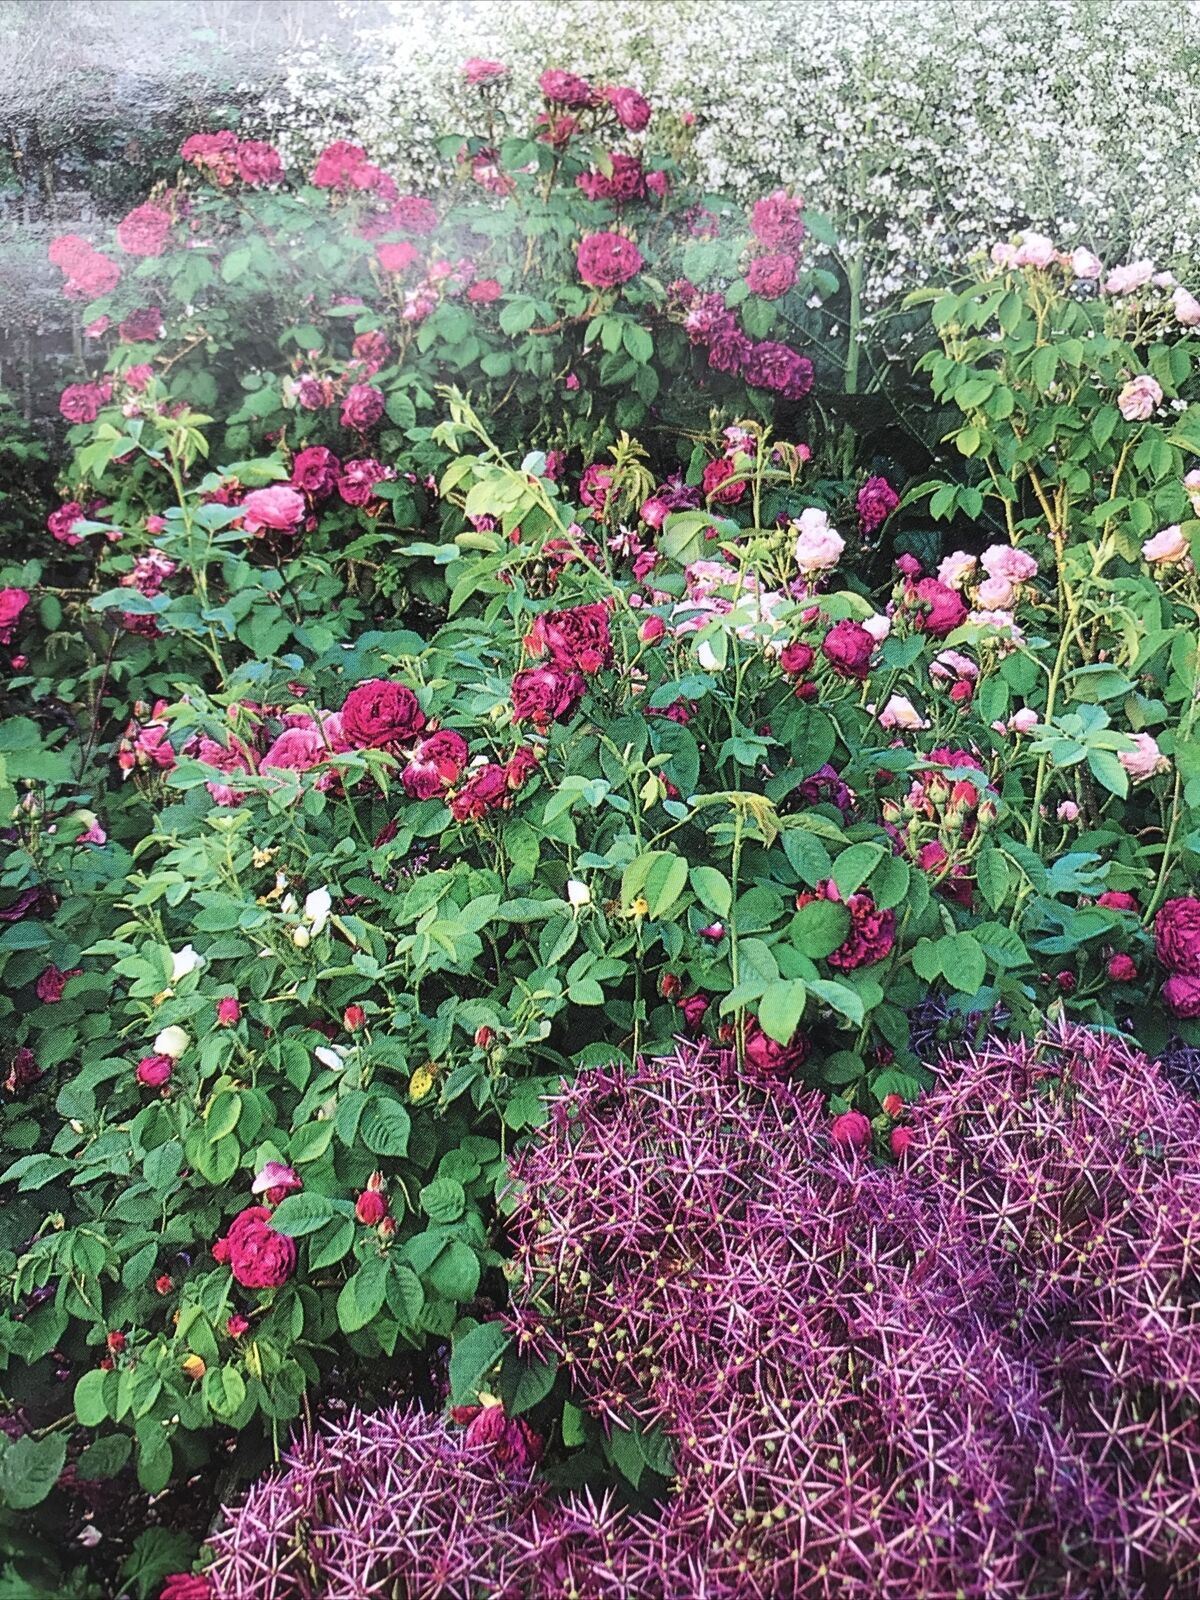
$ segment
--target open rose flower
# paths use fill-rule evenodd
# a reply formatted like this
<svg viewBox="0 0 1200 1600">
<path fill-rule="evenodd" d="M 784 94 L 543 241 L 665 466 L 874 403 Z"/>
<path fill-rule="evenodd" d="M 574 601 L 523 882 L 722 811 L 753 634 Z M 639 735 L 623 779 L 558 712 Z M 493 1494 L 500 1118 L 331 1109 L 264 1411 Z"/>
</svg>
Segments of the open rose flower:
<svg viewBox="0 0 1200 1600">
<path fill-rule="evenodd" d="M 1136 747 L 1133 751 L 1122 750 L 1117 753 L 1119 762 L 1134 783 L 1142 782 L 1162 772 L 1169 770 L 1170 763 L 1162 753 L 1153 737 L 1146 733 L 1141 732 L 1131 735 Z"/>
<path fill-rule="evenodd" d="M 1154 925 L 1155 947 L 1158 960 L 1170 971 L 1200 978 L 1200 899 L 1190 896 L 1168 899 L 1157 912 Z M 1137 911 L 1136 901 L 1129 909 Z"/>
<path fill-rule="evenodd" d="M 1200 1017 L 1200 977 L 1174 973 L 1164 982 L 1161 993 L 1164 1003 L 1170 1014 L 1180 1019 L 1193 1020 Z"/>
<path fill-rule="evenodd" d="M 295 1243 L 291 1238 L 278 1232 L 270 1225 L 271 1211 L 267 1206 L 254 1206 L 244 1210 L 233 1221 L 223 1241 L 225 1252 L 221 1258 L 227 1260 L 235 1280 L 244 1287 L 253 1289 L 276 1288 L 287 1282 L 295 1270 L 297 1255 Z"/>
<path fill-rule="evenodd" d="M 632 279 L 641 269 L 644 263 L 642 255 L 635 244 L 623 235 L 609 231 L 586 235 L 580 242 L 577 252 L 577 269 L 581 281 L 590 287 L 605 289 L 616 287 Z"/>
<path fill-rule="evenodd" d="M 628 131 L 637 132 L 644 130 L 650 121 L 652 111 L 650 103 L 641 93 L 631 87 L 610 87 L 604 93 L 622 127 Z"/>
<path fill-rule="evenodd" d="M 1127 421 L 1145 421 L 1152 417 L 1163 398 L 1163 392 L 1157 381 L 1147 373 L 1132 379 L 1124 385 L 1118 397 L 1118 407 L 1123 418 Z"/>
<path fill-rule="evenodd" d="M 385 399 L 381 391 L 369 384 L 355 384 L 347 391 L 343 403 L 340 419 L 342 426 L 364 432 L 371 428 L 383 414 Z"/>
<path fill-rule="evenodd" d="M 0 644 L 7 645 L 11 644 L 17 627 L 30 601 L 30 595 L 26 589 L 15 587 L 0 588 Z"/>
<path fill-rule="evenodd" d="M 433 798 L 456 784 L 468 758 L 467 744 L 460 734 L 451 730 L 439 730 L 417 741 L 401 774 L 403 786 L 410 798 L 423 800 Z"/>
<path fill-rule="evenodd" d="M 830 524 L 828 514 L 822 509 L 810 507 L 802 511 L 798 520 L 792 525 L 798 530 L 793 552 L 799 569 L 807 578 L 830 570 L 837 565 L 845 549 L 844 540 Z"/>
<path fill-rule="evenodd" d="M 751 263 L 746 275 L 746 282 L 751 292 L 767 300 L 779 299 L 794 287 L 796 282 L 796 264 L 794 256 L 785 252 L 757 256 Z"/>
<path fill-rule="evenodd" d="M 894 945 L 896 922 L 894 910 L 878 908 L 871 894 L 863 890 L 843 898 L 834 880 L 830 879 L 820 885 L 815 893 L 804 891 L 796 897 L 796 910 L 819 900 L 843 904 L 849 916 L 849 932 L 841 945 L 825 958 L 834 970 L 849 971 L 881 961 L 890 953 Z"/>
<path fill-rule="evenodd" d="M 156 257 L 162 254 L 172 221 L 171 214 L 150 202 L 135 208 L 127 214 L 117 226 L 116 235 L 118 245 L 125 254 L 147 257 Z"/>
<path fill-rule="evenodd" d="M 410 744 L 424 728 L 426 719 L 414 692 L 407 685 L 388 679 L 374 679 L 358 685 L 350 691 L 341 709 L 341 730 L 351 748 L 369 748 L 390 749 Z"/>
<path fill-rule="evenodd" d="M 553 722 L 560 721 L 571 715 L 585 692 L 585 680 L 580 673 L 551 664 L 519 671 L 513 679 L 511 693 L 514 718 L 517 722 L 531 722 L 536 729 L 544 733 Z"/>
<path fill-rule="evenodd" d="M 744 1048 L 744 1065 L 749 1076 L 771 1080 L 786 1078 L 804 1064 L 811 1052 L 812 1043 L 807 1033 L 798 1029 L 787 1044 L 781 1044 L 764 1032 L 756 1018 L 749 1018 L 745 1025 Z"/>
<path fill-rule="evenodd" d="M 1149 563 L 1159 565 L 1174 565 L 1190 559 L 1190 545 L 1179 524 L 1175 524 L 1162 529 L 1150 539 L 1144 542 L 1141 548 L 1142 557 Z"/>
<path fill-rule="evenodd" d="M 491 812 L 502 808 L 509 803 L 511 790 L 506 768 L 495 763 L 488 762 L 473 771 L 467 781 L 450 797 L 449 804 L 452 815 L 458 821 L 481 820 Z"/>
<path fill-rule="evenodd" d="M 247 533 L 258 536 L 271 532 L 295 534 L 306 514 L 306 505 L 302 494 L 290 486 L 280 484 L 250 491 L 242 502 L 242 526 Z"/>
<path fill-rule="evenodd" d="M 838 676 L 860 680 L 865 680 L 869 672 L 871 658 L 877 642 L 862 625 L 850 619 L 845 619 L 833 625 L 820 644 L 822 654 Z"/>
<path fill-rule="evenodd" d="M 525 641 L 527 649 L 534 656 L 549 655 L 551 662 L 565 672 L 580 672 L 590 677 L 612 664 L 612 649 L 607 608 L 601 602 L 540 614 Z"/>
</svg>

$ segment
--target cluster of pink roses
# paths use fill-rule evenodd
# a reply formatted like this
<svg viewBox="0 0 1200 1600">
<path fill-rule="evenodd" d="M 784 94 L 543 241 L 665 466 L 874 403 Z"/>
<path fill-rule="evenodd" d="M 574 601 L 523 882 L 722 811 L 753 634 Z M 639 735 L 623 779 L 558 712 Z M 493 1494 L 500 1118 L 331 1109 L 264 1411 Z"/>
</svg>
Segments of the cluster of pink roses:
<svg viewBox="0 0 1200 1600">
<path fill-rule="evenodd" d="M 69 300 L 91 301 L 107 294 L 115 287 L 121 276 L 120 266 L 110 258 L 95 250 L 89 241 L 78 235 L 69 234 L 58 237 L 51 242 L 48 253 L 50 262 L 64 273 L 63 295 Z"/>
<path fill-rule="evenodd" d="M 240 139 L 232 130 L 222 130 L 214 133 L 195 133 L 185 140 L 180 151 L 182 159 L 202 172 L 220 187 L 229 187 L 237 179 L 248 187 L 261 187 L 281 183 L 284 178 L 284 169 L 277 150 L 269 144 L 261 141 Z"/>
<path fill-rule="evenodd" d="M 789 400 L 800 400 L 810 391 L 813 381 L 813 364 L 790 346 L 775 340 L 752 341 L 741 328 L 734 313 L 727 308 L 723 294 L 719 292 L 701 293 L 689 280 L 681 279 L 669 285 L 668 301 L 681 312 L 683 324 L 691 342 L 705 350 L 710 368 L 715 371 L 740 376 L 750 385 L 772 391 Z"/>
<path fill-rule="evenodd" d="M 1157 913 L 1154 926 L 1156 954 L 1168 974 L 1161 991 L 1164 1003 L 1172 1015 L 1182 1019 L 1200 1019 L 1200 898 L 1185 896 L 1166 901 Z"/>
<path fill-rule="evenodd" d="M 750 217 L 753 255 L 746 273 L 746 284 L 752 292 L 765 300 L 779 299 L 793 288 L 797 280 L 797 262 L 805 231 L 801 201 L 781 189 L 760 200 L 753 206 Z"/>
<path fill-rule="evenodd" d="M 990 253 L 992 262 L 1003 270 L 1032 268 L 1038 270 L 1061 269 L 1078 282 L 1098 284 L 1101 293 L 1115 297 L 1127 297 L 1149 287 L 1170 295 L 1172 312 L 1179 325 L 1188 328 L 1200 326 L 1200 301 L 1178 281 L 1170 271 L 1156 269 L 1154 262 L 1146 258 L 1120 265 L 1105 272 L 1103 261 L 1092 251 L 1082 245 L 1068 252 L 1058 249 L 1050 238 L 1031 229 L 1016 237 L 1015 241 L 994 243 Z"/>
</svg>

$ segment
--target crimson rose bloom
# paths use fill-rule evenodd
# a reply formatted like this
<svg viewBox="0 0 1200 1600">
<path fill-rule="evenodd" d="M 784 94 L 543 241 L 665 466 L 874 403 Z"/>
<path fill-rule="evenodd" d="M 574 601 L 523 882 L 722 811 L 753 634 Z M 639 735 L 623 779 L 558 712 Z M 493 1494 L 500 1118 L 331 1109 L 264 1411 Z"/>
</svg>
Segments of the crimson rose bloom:
<svg viewBox="0 0 1200 1600">
<path fill-rule="evenodd" d="M 492 279 L 482 279 L 471 285 L 467 292 L 466 297 L 468 301 L 474 304 L 490 304 L 497 300 L 502 292 L 502 287 L 498 280 Z"/>
<path fill-rule="evenodd" d="M 239 140 L 234 152 L 234 158 L 239 176 L 244 183 L 251 187 L 283 182 L 284 168 L 277 150 L 269 143 L 255 140 Z"/>
<path fill-rule="evenodd" d="M 891 910 L 879 910 L 869 892 L 856 892 L 844 900 L 832 879 L 820 885 L 816 893 L 804 891 L 796 897 L 796 910 L 818 899 L 843 904 L 850 917 L 850 930 L 844 942 L 826 958 L 831 968 L 848 971 L 883 960 L 890 952 L 895 940 L 895 913 Z"/>
<path fill-rule="evenodd" d="M 742 363 L 742 373 L 748 383 L 781 394 L 785 399 L 802 399 L 812 388 L 814 375 L 811 361 L 787 345 L 777 341 L 763 341 L 753 345 Z"/>
<path fill-rule="evenodd" d="M 706 497 L 719 504 L 736 503 L 743 498 L 747 485 L 745 481 L 730 482 L 738 473 L 738 468 L 734 460 L 729 457 L 720 457 L 707 463 L 702 475 L 702 487 Z"/>
<path fill-rule="evenodd" d="M 590 105 L 593 91 L 586 80 L 568 71 L 557 69 L 547 69 L 540 76 L 539 85 L 545 97 L 556 104 L 571 108 L 581 108 Z"/>
<path fill-rule="evenodd" d="M 0 590 L 0 644 L 7 645 L 11 643 L 22 614 L 30 602 L 30 595 L 25 589 L 13 587 L 8 587 Z"/>
<path fill-rule="evenodd" d="M 406 240 L 398 242 L 377 244 L 376 249 L 376 256 L 382 269 L 390 274 L 402 274 L 420 257 L 417 248 L 410 242 Z"/>
<path fill-rule="evenodd" d="M 509 784 L 506 769 L 490 761 L 475 771 L 464 786 L 450 798 L 449 804 L 452 815 L 457 820 L 480 820 L 490 812 L 499 809 L 507 803 L 509 795 Z"/>
<path fill-rule="evenodd" d="M 328 145 L 321 153 L 310 177 L 310 182 L 317 187 L 343 190 L 351 187 L 358 169 L 367 162 L 365 148 L 343 140 L 337 140 Z"/>
<path fill-rule="evenodd" d="M 635 243 L 622 235 L 612 232 L 601 232 L 585 236 L 577 249 L 577 267 L 581 281 L 589 286 L 602 289 L 615 287 L 626 282 L 637 274 L 645 263 Z"/>
<path fill-rule="evenodd" d="M 682 1000 L 679 1005 L 685 1025 L 690 1033 L 694 1034 L 699 1031 L 710 1004 L 710 996 L 698 992 Z"/>
<path fill-rule="evenodd" d="M 505 765 L 506 780 L 509 788 L 515 791 L 521 789 L 530 776 L 536 771 L 539 764 L 539 755 L 537 750 L 527 745 L 522 745 L 515 750 Z"/>
<path fill-rule="evenodd" d="M 170 214 L 151 202 L 137 207 L 130 211 L 117 226 L 116 235 L 118 245 L 126 254 L 148 257 L 156 257 L 162 254 L 172 220 Z"/>
<path fill-rule="evenodd" d="M 607 608 L 601 603 L 593 603 L 539 615 L 525 642 L 531 653 L 537 656 L 548 654 L 553 664 L 565 672 L 578 671 L 590 676 L 611 665 L 612 651 Z"/>
<path fill-rule="evenodd" d="M 161 309 L 155 305 L 136 310 L 119 323 L 118 333 L 122 342 L 155 342 L 163 336 L 164 328 Z M 124 373 L 125 382 L 144 389 L 144 382 L 136 384 L 133 375 L 135 369 L 131 368 Z M 152 368 L 147 368 L 145 374 L 147 381 L 152 375 Z"/>
<path fill-rule="evenodd" d="M 640 160 L 636 157 L 614 152 L 610 157 L 611 173 L 593 172 L 581 174 L 577 180 L 577 186 L 592 200 L 624 201 L 639 198 L 645 194 L 645 178 Z"/>
<path fill-rule="evenodd" d="M 315 500 L 324 500 L 334 491 L 341 468 L 340 460 L 327 447 L 311 446 L 298 452 L 293 460 L 291 482 L 295 488 L 308 494 Z"/>
<path fill-rule="evenodd" d="M 864 680 L 868 674 L 871 655 L 875 647 L 875 641 L 865 628 L 849 618 L 835 624 L 826 635 L 821 645 L 822 654 L 840 677 Z"/>
<path fill-rule="evenodd" d="M 830 1126 L 830 1139 L 834 1145 L 844 1149 L 863 1149 L 869 1144 L 871 1136 L 871 1128 L 869 1120 L 861 1111 L 850 1110 L 834 1118 Z"/>
<path fill-rule="evenodd" d="M 97 419 L 100 409 L 111 400 L 112 390 L 111 381 L 102 383 L 70 385 L 63 390 L 60 399 L 60 412 L 67 421 L 74 423 L 91 423 Z"/>
<path fill-rule="evenodd" d="M 137 1080 L 146 1087 L 159 1088 L 168 1082 L 173 1072 L 174 1062 L 169 1056 L 153 1054 L 139 1060 L 136 1072 Z"/>
<path fill-rule="evenodd" d="M 360 1224 L 369 1227 L 376 1227 L 388 1213 L 388 1205 L 385 1196 L 377 1190 L 369 1188 L 360 1193 L 355 1204 L 355 1215 Z"/>
<path fill-rule="evenodd" d="M 279 1233 L 270 1226 L 271 1210 L 264 1206 L 253 1206 L 243 1211 L 233 1221 L 224 1240 L 228 1253 L 228 1260 L 234 1279 L 244 1287 L 257 1289 L 279 1287 L 289 1279 L 296 1267 L 296 1247 L 292 1238 Z"/>
<path fill-rule="evenodd" d="M 251 491 L 242 502 L 242 522 L 244 530 L 249 534 L 258 535 L 271 531 L 294 534 L 305 515 L 306 507 L 302 495 L 294 488 L 284 485 L 275 485 Z"/>
<path fill-rule="evenodd" d="M 1136 912 L 1139 908 L 1136 896 L 1127 891 L 1106 891 L 1098 897 L 1097 906 L 1131 912 Z"/>
<path fill-rule="evenodd" d="M 746 280 L 751 291 L 763 298 L 771 300 L 777 299 L 794 287 L 796 280 L 796 265 L 794 256 L 786 253 L 759 256 L 751 263 Z"/>
<path fill-rule="evenodd" d="M 529 721 L 540 731 L 545 732 L 551 723 L 565 718 L 573 712 L 584 692 L 585 682 L 580 673 L 564 670 L 554 665 L 525 669 L 515 675 L 512 685 L 512 703 L 516 722 Z"/>
<path fill-rule="evenodd" d="M 782 650 L 779 659 L 782 670 L 790 676 L 798 676 L 809 672 L 815 658 L 813 649 L 805 643 L 794 641 Z"/>
<path fill-rule="evenodd" d="M 355 384 L 346 392 L 340 418 L 342 426 L 364 431 L 370 428 L 378 421 L 384 410 L 385 401 L 383 393 L 371 385 Z"/>
<path fill-rule="evenodd" d="M 359 684 L 350 691 L 341 709 L 341 729 L 351 748 L 371 748 L 388 749 L 411 743 L 425 726 L 426 718 L 413 691 L 406 685 L 385 679 L 376 679 Z"/>
<path fill-rule="evenodd" d="M 1165 902 L 1158 912 L 1155 921 L 1155 940 L 1158 959 L 1171 972 L 1200 978 L 1200 899 L 1192 897 L 1178 897 Z"/>
<path fill-rule="evenodd" d="M 746 1022 L 744 1060 L 747 1070 L 756 1076 L 781 1080 L 803 1065 L 811 1052 L 811 1040 L 803 1030 L 797 1030 L 788 1044 L 780 1044 L 765 1033 L 754 1017 Z"/>
<path fill-rule="evenodd" d="M 612 106 L 618 120 L 626 130 L 635 132 L 641 131 L 648 125 L 651 115 L 651 104 L 642 94 L 631 87 L 613 87 L 606 91 L 606 97 Z"/>
<path fill-rule="evenodd" d="M 1162 998 L 1169 1012 L 1179 1019 L 1200 1019 L 1200 977 L 1177 973 L 1168 978 L 1162 989 Z"/>
<path fill-rule="evenodd" d="M 913 625 L 917 631 L 927 633 L 936 638 L 943 638 L 967 620 L 967 608 L 960 594 L 933 577 L 926 577 L 906 587 L 904 602 L 912 617 Z"/>
<path fill-rule="evenodd" d="M 424 800 L 434 797 L 456 783 L 468 757 L 468 747 L 461 735 L 452 730 L 440 730 L 418 741 L 401 775 L 404 789 L 411 798 Z"/>
<path fill-rule="evenodd" d="M 374 458 L 358 458 L 344 462 L 336 487 L 341 498 L 345 503 L 358 507 L 367 507 L 374 497 L 376 484 L 394 478 L 394 471 Z"/>
</svg>

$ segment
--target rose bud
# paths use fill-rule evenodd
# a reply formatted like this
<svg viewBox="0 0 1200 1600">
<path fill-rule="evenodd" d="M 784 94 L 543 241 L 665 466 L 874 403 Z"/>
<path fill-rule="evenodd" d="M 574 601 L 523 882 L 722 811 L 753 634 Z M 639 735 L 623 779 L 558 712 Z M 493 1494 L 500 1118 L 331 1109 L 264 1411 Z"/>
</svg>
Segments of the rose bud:
<svg viewBox="0 0 1200 1600">
<path fill-rule="evenodd" d="M 155 1290 L 160 1296 L 170 1295 L 174 1288 L 173 1280 L 168 1274 L 163 1274 L 156 1279 L 154 1284 Z"/>
<path fill-rule="evenodd" d="M 902 1158 L 911 1145 L 914 1137 L 914 1130 L 908 1126 L 901 1125 L 894 1127 L 891 1131 L 889 1139 L 889 1147 L 892 1155 L 897 1159 Z"/>
<path fill-rule="evenodd" d="M 1097 905 L 1104 908 L 1135 912 L 1139 909 L 1137 897 L 1128 891 L 1106 891 L 1098 897 Z"/>
<path fill-rule="evenodd" d="M 237 996 L 225 996 L 217 1001 L 217 1023 L 223 1027 L 231 1027 L 236 1025 L 241 1017 L 241 1007 Z"/>
<path fill-rule="evenodd" d="M 250 1326 L 248 1319 L 240 1314 L 235 1313 L 228 1318 L 226 1325 L 226 1331 L 229 1337 L 238 1338 L 247 1332 Z"/>
<path fill-rule="evenodd" d="M 387 1200 L 379 1191 L 368 1188 L 359 1195 L 355 1205 L 355 1215 L 362 1226 L 373 1227 L 379 1225 L 387 1214 Z"/>
<path fill-rule="evenodd" d="M 195 1381 L 201 1380 L 206 1372 L 206 1364 L 200 1356 L 195 1354 L 189 1354 L 180 1364 L 181 1371 L 189 1378 Z"/>
<path fill-rule="evenodd" d="M 1136 964 L 1131 956 L 1125 953 L 1116 953 L 1109 960 L 1106 968 L 1109 979 L 1114 982 L 1123 983 L 1133 982 L 1136 978 L 1138 970 Z"/>
<path fill-rule="evenodd" d="M 675 1001 L 682 992 L 683 986 L 682 981 L 677 974 L 666 972 L 659 977 L 658 991 L 661 998 L 668 1001 Z"/>
<path fill-rule="evenodd" d="M 652 643 L 665 635 L 666 629 L 664 620 L 660 616 L 650 615 L 642 624 L 639 630 L 639 639 L 644 644 Z"/>
<path fill-rule="evenodd" d="M 833 1144 L 843 1149 L 862 1149 L 869 1144 L 871 1137 L 871 1126 L 867 1117 L 860 1111 L 852 1110 L 843 1113 L 834 1118 L 830 1126 L 830 1137 Z"/>
<path fill-rule="evenodd" d="M 482 1025 L 475 1031 L 474 1042 L 477 1047 L 484 1050 L 490 1049 L 495 1039 L 494 1031 L 488 1025 Z"/>
<path fill-rule="evenodd" d="M 111 1356 L 105 1356 L 98 1363 L 98 1369 L 106 1372 L 115 1370 L 115 1363 Z"/>
<path fill-rule="evenodd" d="M 136 1071 L 136 1079 L 146 1087 L 159 1088 L 165 1085 L 172 1075 L 173 1063 L 168 1055 L 154 1054 L 144 1057 L 139 1061 Z"/>
<path fill-rule="evenodd" d="M 106 1343 L 108 1350 L 115 1354 L 120 1354 L 126 1347 L 127 1340 L 123 1331 L 116 1330 L 109 1333 L 106 1337 Z"/>
<path fill-rule="evenodd" d="M 904 1104 L 902 1097 L 897 1093 L 893 1092 L 886 1095 L 882 1102 L 882 1109 L 891 1117 L 899 1116 L 903 1110 Z"/>
<path fill-rule="evenodd" d="M 166 1056 L 173 1061 L 179 1060 L 189 1047 L 192 1041 L 189 1034 L 180 1026 L 172 1025 L 160 1031 L 154 1041 L 153 1050 L 156 1055 Z"/>
<path fill-rule="evenodd" d="M 1054 981 L 1059 991 L 1065 995 L 1073 993 L 1077 985 L 1077 980 L 1075 974 L 1067 970 L 1062 970 L 1055 975 Z"/>
<path fill-rule="evenodd" d="M 395 1234 L 397 1225 L 394 1218 L 390 1214 L 384 1216 L 378 1226 L 377 1230 L 379 1237 L 383 1240 L 388 1240 Z"/>
<path fill-rule="evenodd" d="M 346 1006 L 343 1015 L 343 1025 L 348 1032 L 356 1032 L 365 1026 L 366 1020 L 366 1014 L 364 1009 L 360 1004 L 352 1003 Z"/>
<path fill-rule="evenodd" d="M 699 930 L 699 936 L 714 941 L 718 941 L 724 937 L 725 931 L 723 924 L 718 921 L 714 922 Z"/>
</svg>

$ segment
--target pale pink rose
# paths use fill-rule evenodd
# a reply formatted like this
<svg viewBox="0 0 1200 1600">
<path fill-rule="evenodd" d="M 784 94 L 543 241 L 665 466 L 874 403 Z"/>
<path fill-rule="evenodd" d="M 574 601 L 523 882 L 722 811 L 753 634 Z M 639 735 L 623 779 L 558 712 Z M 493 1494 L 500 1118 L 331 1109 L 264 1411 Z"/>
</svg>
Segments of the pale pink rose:
<svg viewBox="0 0 1200 1600">
<path fill-rule="evenodd" d="M 1173 292 L 1172 302 L 1174 314 L 1180 325 L 1188 328 L 1200 326 L 1200 301 L 1182 286 L 1177 286 Z"/>
<path fill-rule="evenodd" d="M 937 576 L 940 583 L 960 591 L 976 569 L 976 558 L 968 553 L 958 550 L 945 557 L 939 566 Z"/>
<path fill-rule="evenodd" d="M 1079 813 L 1079 808 L 1076 802 L 1068 799 L 1059 803 L 1056 813 L 1057 820 L 1064 823 L 1071 823 L 1078 819 Z"/>
<path fill-rule="evenodd" d="M 836 566 L 844 551 L 844 539 L 830 526 L 827 513 L 817 508 L 806 508 L 801 514 L 796 525 L 798 532 L 795 547 L 795 556 L 799 570 L 807 576 L 830 570 Z"/>
<path fill-rule="evenodd" d="M 920 713 L 906 697 L 898 695 L 892 695 L 878 718 L 881 727 L 890 729 L 895 728 L 906 730 L 924 729 L 930 726 L 929 722 L 921 717 Z"/>
<path fill-rule="evenodd" d="M 1123 295 L 1131 293 L 1145 286 L 1150 282 L 1155 269 L 1151 261 L 1143 260 L 1113 269 L 1107 276 L 1103 285 L 1104 292 L 1116 295 Z"/>
<path fill-rule="evenodd" d="M 1020 236 L 1020 242 L 1015 257 L 1016 266 L 1044 269 L 1051 265 L 1056 259 L 1056 249 L 1051 240 L 1038 232 L 1029 231 Z"/>
<path fill-rule="evenodd" d="M 1099 258 L 1092 252 L 1083 247 L 1077 247 L 1071 254 L 1069 259 L 1072 272 L 1077 279 L 1088 281 L 1095 280 L 1101 276 L 1102 264 Z"/>
<path fill-rule="evenodd" d="M 1008 731 L 1027 736 L 1038 725 L 1039 719 L 1037 712 L 1031 708 L 1020 708 L 1010 719 L 1008 725 Z"/>
<path fill-rule="evenodd" d="M 881 643 L 889 636 L 891 629 L 891 621 L 886 615 L 877 614 L 864 620 L 861 625 L 864 629 L 877 643 Z"/>
<path fill-rule="evenodd" d="M 974 680 L 978 677 L 978 667 L 970 658 L 952 648 L 939 653 L 929 668 L 930 677 L 935 680 L 945 681 L 951 678 Z"/>
<path fill-rule="evenodd" d="M 1026 552 L 1009 545 L 997 545 L 989 546 L 980 559 L 985 572 L 993 579 L 1003 579 L 1014 585 L 1030 580 L 1037 575 L 1038 567 L 1036 560 Z"/>
<path fill-rule="evenodd" d="M 1017 249 L 1013 244 L 1005 242 L 997 242 L 991 247 L 990 258 L 995 265 L 1005 269 L 1009 269 L 1017 264 Z"/>
<path fill-rule="evenodd" d="M 1157 774 L 1169 770 L 1170 763 L 1160 750 L 1154 738 L 1147 733 L 1136 733 L 1131 736 L 1136 746 L 1135 750 L 1118 752 L 1118 760 L 1134 783 L 1144 781 Z"/>
<path fill-rule="evenodd" d="M 1016 624 L 1012 613 L 1005 610 L 976 609 L 968 614 L 968 621 L 979 626 L 990 628 L 1008 635 L 1014 643 L 1022 643 L 1024 638 L 1023 632 Z"/>
<path fill-rule="evenodd" d="M 1172 289 L 1176 286 L 1178 281 L 1170 270 L 1164 270 L 1154 274 L 1152 281 L 1155 287 L 1166 289 Z"/>
<path fill-rule="evenodd" d="M 1162 389 L 1155 379 L 1147 374 L 1142 374 L 1126 383 L 1118 397 L 1118 408 L 1126 421 L 1144 421 L 1149 419 L 1163 399 Z"/>
<path fill-rule="evenodd" d="M 1175 564 L 1185 559 L 1190 553 L 1189 543 L 1182 533 L 1180 525 L 1176 524 L 1164 528 L 1142 545 L 1142 555 L 1147 562 L 1168 565 Z"/>
<path fill-rule="evenodd" d="M 1200 518 L 1200 468 L 1188 472 L 1183 480 L 1183 485 L 1188 495 L 1194 515 Z"/>
<path fill-rule="evenodd" d="M 1004 577 L 989 577 L 979 585 L 976 591 L 976 598 L 980 606 L 989 610 L 1000 610 L 1010 608 L 1015 601 L 1016 595 L 1013 585 Z"/>
</svg>

